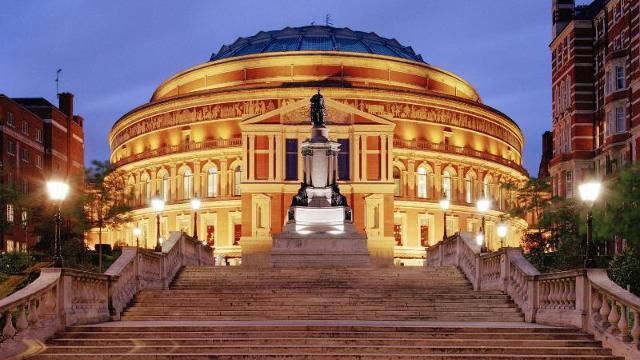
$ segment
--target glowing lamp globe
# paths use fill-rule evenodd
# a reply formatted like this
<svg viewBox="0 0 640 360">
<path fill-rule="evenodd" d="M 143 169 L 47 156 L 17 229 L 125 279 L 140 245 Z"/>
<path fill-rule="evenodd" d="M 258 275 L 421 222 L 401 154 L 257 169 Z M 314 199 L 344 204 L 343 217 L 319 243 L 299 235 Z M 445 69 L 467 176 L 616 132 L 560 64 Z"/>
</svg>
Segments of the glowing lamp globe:
<svg viewBox="0 0 640 360">
<path fill-rule="evenodd" d="M 601 188 L 601 183 L 596 181 L 592 181 L 585 183 L 581 184 L 578 188 L 581 199 L 586 202 L 592 203 L 596 201 L 599 195 Z"/>
<path fill-rule="evenodd" d="M 140 228 L 137 227 L 133 229 L 133 232 L 134 236 L 138 237 L 140 236 L 142 232 Z"/>
<path fill-rule="evenodd" d="M 490 209 L 490 202 L 488 199 L 484 198 L 483 199 L 479 199 L 477 202 L 477 208 L 479 211 L 484 213 Z"/>
<path fill-rule="evenodd" d="M 191 199 L 190 203 L 193 210 L 197 210 L 200 209 L 201 205 L 201 201 L 199 198 L 195 197 Z"/>
<path fill-rule="evenodd" d="M 440 200 L 439 204 L 442 210 L 447 211 L 450 205 L 450 202 L 447 198 Z"/>
<path fill-rule="evenodd" d="M 484 243 L 484 235 L 482 234 L 478 234 L 476 237 L 476 241 L 477 245 L 482 246 Z"/>
<path fill-rule="evenodd" d="M 151 201 L 151 205 L 153 209 L 156 213 L 159 213 L 163 211 L 165 205 L 163 199 L 158 196 L 155 196 Z"/>
<path fill-rule="evenodd" d="M 51 199 L 57 201 L 61 201 L 65 199 L 69 190 L 69 186 L 66 182 L 53 180 L 47 182 L 47 190 L 49 195 Z"/>
<path fill-rule="evenodd" d="M 504 223 L 500 223 L 497 227 L 497 233 L 498 237 L 502 238 L 506 237 L 507 233 L 507 225 Z"/>
</svg>

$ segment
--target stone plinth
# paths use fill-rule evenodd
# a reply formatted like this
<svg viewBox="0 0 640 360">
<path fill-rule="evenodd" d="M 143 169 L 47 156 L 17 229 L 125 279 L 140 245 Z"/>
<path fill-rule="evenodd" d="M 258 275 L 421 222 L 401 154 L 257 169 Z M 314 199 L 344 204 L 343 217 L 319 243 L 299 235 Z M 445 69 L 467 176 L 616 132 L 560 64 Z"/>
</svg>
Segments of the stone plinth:
<svg viewBox="0 0 640 360">
<path fill-rule="evenodd" d="M 342 224 L 343 230 L 333 230 L 319 231 L 318 225 L 307 230 L 296 230 L 296 224 L 292 222 L 287 224 L 282 232 L 273 236 L 273 244 L 271 254 L 271 262 L 273 267 L 290 267 L 325 268 L 348 267 L 371 267 L 366 235 L 355 232 L 352 224 L 347 222 Z"/>
</svg>

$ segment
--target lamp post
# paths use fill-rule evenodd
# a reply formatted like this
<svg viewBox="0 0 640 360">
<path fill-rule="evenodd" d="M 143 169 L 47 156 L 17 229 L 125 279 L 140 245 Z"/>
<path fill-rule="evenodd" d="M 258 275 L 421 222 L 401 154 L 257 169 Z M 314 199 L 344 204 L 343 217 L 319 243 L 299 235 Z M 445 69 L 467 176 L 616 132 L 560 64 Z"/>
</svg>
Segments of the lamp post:
<svg viewBox="0 0 640 360">
<path fill-rule="evenodd" d="M 589 208 L 587 218 L 587 232 L 585 253 L 584 260 L 584 268 L 591 268 L 595 267 L 595 261 L 593 257 L 592 244 L 592 208 L 599 195 L 601 187 L 601 183 L 597 181 L 589 181 L 578 186 L 581 199 L 586 203 Z"/>
<path fill-rule="evenodd" d="M 447 198 L 445 194 L 442 199 L 438 202 L 440 206 L 443 211 L 444 221 L 444 225 L 443 240 L 447 240 L 447 211 L 450 205 L 450 202 L 448 198 Z"/>
<path fill-rule="evenodd" d="M 156 236 L 156 245 L 154 251 L 158 252 L 162 252 L 160 233 L 160 215 L 164 208 L 165 203 L 163 199 L 157 194 L 151 199 L 151 204 L 153 209 L 156 214 L 156 230 L 157 228 Z"/>
<path fill-rule="evenodd" d="M 56 212 L 54 216 L 55 223 L 54 238 L 54 267 L 61 268 L 63 267 L 63 260 L 61 252 L 61 231 L 62 221 L 60 209 L 61 202 L 66 198 L 69 190 L 69 185 L 63 181 L 55 180 L 47 181 L 47 189 L 49 196 L 54 202 L 56 206 Z"/>
<path fill-rule="evenodd" d="M 506 222 L 503 220 L 501 220 L 497 227 L 497 234 L 500 239 L 500 247 L 503 248 L 504 246 L 504 240 L 507 234 L 507 230 L 508 231 Z"/>
<path fill-rule="evenodd" d="M 478 211 L 482 214 L 481 223 L 481 227 L 480 236 L 477 237 L 477 241 L 481 248 L 480 252 L 486 252 L 486 245 L 485 222 L 485 213 L 489 210 L 490 206 L 490 201 L 486 198 L 482 198 L 477 201 L 477 207 Z"/>
<path fill-rule="evenodd" d="M 194 213 L 194 225 L 193 238 L 194 240 L 198 240 L 197 229 L 197 212 L 201 205 L 201 201 L 198 197 L 196 193 L 194 197 L 190 201 L 192 209 Z"/>
<path fill-rule="evenodd" d="M 136 252 L 138 247 L 139 249 L 139 238 L 142 232 L 140 228 L 139 227 L 135 227 L 133 230 L 133 234 L 136 238 Z"/>
</svg>

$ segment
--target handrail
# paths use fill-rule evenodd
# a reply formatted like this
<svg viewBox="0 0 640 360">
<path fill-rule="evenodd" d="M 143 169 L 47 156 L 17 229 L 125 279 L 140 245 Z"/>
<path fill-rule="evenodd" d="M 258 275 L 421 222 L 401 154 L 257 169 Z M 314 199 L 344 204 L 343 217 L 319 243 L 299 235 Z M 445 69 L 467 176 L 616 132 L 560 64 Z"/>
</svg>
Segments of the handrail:
<svg viewBox="0 0 640 360">
<path fill-rule="evenodd" d="M 605 269 L 579 269 L 542 274 L 524 257 L 520 248 L 503 248 L 495 252 L 480 254 L 470 240 L 471 233 L 459 233 L 426 249 L 428 266 L 457 265 L 472 284 L 475 290 L 498 290 L 507 293 L 522 311 L 526 321 L 550 325 L 574 327 L 593 334 L 595 338 L 611 349 L 615 355 L 633 359 L 640 359 L 640 298 L 625 290 L 609 279 Z"/>
<path fill-rule="evenodd" d="M 26 287 L 7 297 L 0 300 L 0 312 L 4 317 L 4 324 L 0 341 L 0 354 L 16 355 L 28 350 L 26 340 L 36 340 L 35 343 L 41 343 L 46 339 L 65 327 L 80 323 L 95 323 L 119 319 L 122 312 L 138 292 L 145 289 L 167 289 L 181 267 L 188 265 L 214 265 L 213 249 L 179 232 L 172 232 L 168 241 L 163 244 L 162 252 L 153 252 L 149 250 L 132 247 L 124 247 L 119 258 L 102 274 L 69 269 L 51 268 L 42 269 L 40 277 Z"/>
</svg>

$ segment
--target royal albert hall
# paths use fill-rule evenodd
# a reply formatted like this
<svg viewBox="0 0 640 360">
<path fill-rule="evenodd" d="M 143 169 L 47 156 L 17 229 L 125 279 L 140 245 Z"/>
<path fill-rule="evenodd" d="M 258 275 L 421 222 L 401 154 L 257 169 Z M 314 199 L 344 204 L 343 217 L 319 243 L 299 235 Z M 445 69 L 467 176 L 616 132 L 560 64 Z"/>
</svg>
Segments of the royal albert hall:
<svg viewBox="0 0 640 360">
<path fill-rule="evenodd" d="M 156 243 L 156 217 L 149 200 L 156 195 L 166 202 L 160 217 L 160 236 L 166 239 L 170 232 L 180 230 L 191 235 L 194 230 L 194 214 L 189 200 L 197 196 L 202 202 L 197 214 L 197 235 L 215 248 L 215 254 L 226 257 L 230 264 L 239 264 L 244 254 L 269 254 L 272 234 L 281 231 L 293 195 L 299 190 L 303 170 L 300 145 L 310 135 L 309 98 L 320 90 L 325 100 L 325 119 L 332 138 L 341 144 L 338 167 L 340 189 L 353 209 L 354 226 L 368 236 L 368 247 L 374 259 L 387 258 L 406 265 L 422 264 L 426 247 L 441 240 L 445 232 L 450 236 L 458 231 L 480 232 L 482 215 L 486 217 L 486 245 L 493 250 L 502 244 L 517 245 L 528 224 L 523 219 L 504 217 L 515 196 L 502 184 L 521 182 L 528 177 L 520 162 L 524 138 L 517 124 L 501 112 L 483 104 L 474 87 L 459 76 L 429 64 L 410 47 L 370 32 L 323 26 L 306 26 L 258 33 L 221 47 L 207 62 L 182 71 L 161 83 L 148 102 L 123 115 L 114 125 L 109 135 L 111 164 L 126 175 L 133 204 L 132 222 L 118 229 L 107 230 L 106 243 L 135 245 L 134 227 L 141 228 L 140 245 L 152 248 Z M 500 239 L 495 232 L 498 221 L 508 222 L 507 238 Z M 482 214 L 477 209 L 476 200 L 487 197 L 492 207 Z M 445 218 L 439 202 L 444 198 L 451 200 Z"/>
</svg>

